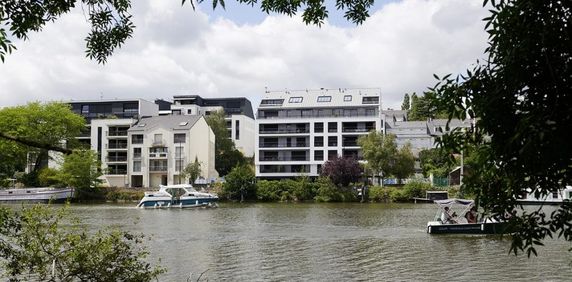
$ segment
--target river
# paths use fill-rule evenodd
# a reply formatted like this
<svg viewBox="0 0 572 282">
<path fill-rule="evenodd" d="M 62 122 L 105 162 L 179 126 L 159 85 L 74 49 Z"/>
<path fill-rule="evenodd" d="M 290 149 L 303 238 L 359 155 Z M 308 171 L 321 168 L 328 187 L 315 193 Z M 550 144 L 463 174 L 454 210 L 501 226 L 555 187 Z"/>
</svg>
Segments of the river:
<svg viewBox="0 0 572 282">
<path fill-rule="evenodd" d="M 161 263 L 169 271 L 161 277 L 161 281 L 185 281 L 193 272 L 193 282 L 203 270 L 208 281 L 348 281 L 426 280 L 484 281 L 569 281 L 572 276 L 572 256 L 567 250 L 572 245 L 562 240 L 546 240 L 546 246 L 538 248 L 539 257 L 528 258 L 523 254 L 516 256 L 509 254 L 510 239 L 497 236 L 430 235 L 425 230 L 426 222 L 435 215 L 435 207 L 431 204 L 298 204 L 276 203 L 239 204 L 223 203 L 216 209 L 180 210 L 142 210 L 129 205 L 73 205 L 71 209 L 91 229 L 110 225 L 146 235 L 150 240 L 146 241 L 153 260 L 161 259 Z"/>
</svg>

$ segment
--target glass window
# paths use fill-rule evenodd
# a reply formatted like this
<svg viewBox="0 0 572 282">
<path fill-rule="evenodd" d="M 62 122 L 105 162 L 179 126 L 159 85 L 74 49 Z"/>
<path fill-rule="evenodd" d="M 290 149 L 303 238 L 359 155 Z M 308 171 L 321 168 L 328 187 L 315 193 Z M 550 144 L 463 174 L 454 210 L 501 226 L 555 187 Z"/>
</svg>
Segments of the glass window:
<svg viewBox="0 0 572 282">
<path fill-rule="evenodd" d="M 338 142 L 338 140 L 337 136 L 329 136 L 328 139 L 328 146 L 333 147 L 337 146 Z"/>
<path fill-rule="evenodd" d="M 289 103 L 301 103 L 303 101 L 303 97 L 290 97 L 289 99 Z"/>
<path fill-rule="evenodd" d="M 324 129 L 323 126 L 325 125 L 321 122 L 314 123 L 314 132 L 317 133 L 322 133 Z"/>
<path fill-rule="evenodd" d="M 330 102 L 331 100 L 331 96 L 318 96 L 317 98 L 317 102 Z"/>
<path fill-rule="evenodd" d="M 337 132 L 337 122 L 329 122 L 328 125 L 328 132 L 333 133 Z"/>
<path fill-rule="evenodd" d="M 240 140 L 240 125 L 239 120 L 236 120 L 235 123 L 235 138 L 236 140 Z"/>
<path fill-rule="evenodd" d="M 188 115 L 191 115 L 192 113 L 192 109 L 188 109 L 187 112 Z"/>
<path fill-rule="evenodd" d="M 282 105 L 284 101 L 284 99 L 266 99 L 261 101 L 261 105 Z"/>
<path fill-rule="evenodd" d="M 184 161 L 182 159 L 178 159 L 179 160 L 176 160 L 175 165 L 175 169 L 178 173 L 179 172 L 183 170 Z"/>
<path fill-rule="evenodd" d="M 175 147 L 175 158 L 182 158 L 184 153 L 183 152 L 183 147 Z"/>
<path fill-rule="evenodd" d="M 133 158 L 141 158 L 141 152 L 142 152 L 141 148 L 133 148 Z"/>
<path fill-rule="evenodd" d="M 81 113 L 84 114 L 88 114 L 89 112 L 89 105 L 82 105 L 81 108 Z"/>
<path fill-rule="evenodd" d="M 132 144 L 143 144 L 143 135 L 132 135 Z"/>
<path fill-rule="evenodd" d="M 321 150 L 317 151 L 315 151 L 314 154 L 314 160 L 317 161 L 322 161 L 324 158 L 324 152 Z"/>
<path fill-rule="evenodd" d="M 379 102 L 379 97 L 377 96 L 374 96 L 370 97 L 363 97 L 362 100 L 362 104 L 378 104 Z"/>
<path fill-rule="evenodd" d="M 323 147 L 323 136 L 315 136 L 314 139 L 314 146 L 317 147 Z"/>
<path fill-rule="evenodd" d="M 185 143 L 186 138 L 186 134 L 184 133 L 176 133 L 178 134 L 174 134 L 174 143 Z M 157 140 L 156 142 L 158 142 Z"/>
<path fill-rule="evenodd" d="M 133 161 L 133 172 L 141 172 L 141 161 Z"/>
<path fill-rule="evenodd" d="M 352 101 L 352 96 L 350 95 L 345 95 L 344 98 L 344 102 L 347 102 Z"/>
</svg>

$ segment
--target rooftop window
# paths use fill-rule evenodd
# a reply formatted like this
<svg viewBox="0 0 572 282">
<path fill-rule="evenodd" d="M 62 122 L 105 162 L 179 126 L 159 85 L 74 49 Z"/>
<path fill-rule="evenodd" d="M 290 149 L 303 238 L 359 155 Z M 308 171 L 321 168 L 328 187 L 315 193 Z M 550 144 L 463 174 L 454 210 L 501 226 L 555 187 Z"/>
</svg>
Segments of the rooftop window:
<svg viewBox="0 0 572 282">
<path fill-rule="evenodd" d="M 344 95 L 344 102 L 347 102 L 352 101 L 352 96 L 350 95 Z"/>
<path fill-rule="evenodd" d="M 303 97 L 290 97 L 289 99 L 289 103 L 302 103 L 303 99 Z"/>
<path fill-rule="evenodd" d="M 378 104 L 379 102 L 379 97 L 377 96 L 373 96 L 369 97 L 363 97 L 362 102 L 362 104 Z"/>
<path fill-rule="evenodd" d="M 318 102 L 331 102 L 331 96 L 318 96 L 317 101 Z"/>
<path fill-rule="evenodd" d="M 284 101 L 284 99 L 264 99 L 266 100 L 262 100 L 261 103 L 262 106 L 271 105 L 282 105 Z"/>
</svg>

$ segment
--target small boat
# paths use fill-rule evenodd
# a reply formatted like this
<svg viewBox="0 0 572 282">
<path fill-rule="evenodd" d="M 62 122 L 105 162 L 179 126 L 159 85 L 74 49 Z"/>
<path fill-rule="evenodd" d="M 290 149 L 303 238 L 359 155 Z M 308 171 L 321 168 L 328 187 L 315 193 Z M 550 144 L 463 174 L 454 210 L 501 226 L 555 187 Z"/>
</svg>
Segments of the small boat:
<svg viewBox="0 0 572 282">
<path fill-rule="evenodd" d="M 465 215 L 470 212 L 474 211 L 474 200 L 454 199 L 449 199 L 447 200 L 435 200 L 434 202 L 439 208 L 434 220 L 427 223 L 427 233 L 432 234 L 498 234 L 509 233 L 509 226 L 507 222 L 500 222 L 496 220 L 488 218 L 478 223 L 475 216 L 474 221 L 469 223 Z"/>
<path fill-rule="evenodd" d="M 412 198 L 415 204 L 416 203 L 432 203 L 436 200 L 444 200 L 448 199 L 448 191 L 426 191 L 426 197 L 424 198 L 414 197 Z"/>
<path fill-rule="evenodd" d="M 169 185 L 165 186 L 161 185 L 159 191 L 151 192 L 146 192 L 143 198 L 136 207 L 142 208 L 183 208 L 206 207 L 215 207 L 218 200 L 218 196 L 214 194 L 199 192 L 194 189 L 191 184 L 180 184 L 178 185 Z"/>
<path fill-rule="evenodd" d="M 566 186 L 566 188 L 556 191 L 541 198 L 536 198 L 533 192 L 530 191 L 520 199 L 517 200 L 520 204 L 525 205 L 558 205 L 562 204 L 564 200 L 572 200 L 572 186 Z"/>
<path fill-rule="evenodd" d="M 40 202 L 44 203 L 53 202 L 64 202 L 68 199 L 72 198 L 74 193 L 74 188 L 60 188 L 44 187 L 42 188 L 16 188 L 10 189 L 0 190 L 0 202 Z"/>
</svg>

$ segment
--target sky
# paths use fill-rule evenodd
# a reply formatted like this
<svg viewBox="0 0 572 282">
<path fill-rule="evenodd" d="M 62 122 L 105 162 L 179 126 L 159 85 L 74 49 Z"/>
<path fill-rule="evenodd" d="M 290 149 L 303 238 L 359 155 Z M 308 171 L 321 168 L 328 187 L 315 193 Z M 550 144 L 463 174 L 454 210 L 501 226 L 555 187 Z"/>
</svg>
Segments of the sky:
<svg viewBox="0 0 572 282">
<path fill-rule="evenodd" d="M 357 26 L 344 20 L 343 13 L 330 6 L 330 19 L 320 27 L 304 24 L 300 16 L 291 17 L 264 13 L 257 8 L 226 1 L 226 8 L 213 11 L 209 1 L 203 2 L 195 11 L 188 5 L 181 7 L 181 0 L 132 0 L 132 12 L 135 29 L 133 36 L 102 65 L 85 57 L 85 40 L 90 28 L 80 7 L 49 24 L 40 32 L 30 34 L 27 41 L 13 40 L 18 48 L 0 64 L 0 107 L 24 104 L 31 101 L 57 101 L 107 99 L 142 98 L 152 101 L 157 98 L 170 99 L 175 95 L 200 95 L 204 97 L 248 97 L 256 109 L 266 89 L 275 91 L 328 88 L 380 88 L 382 108 L 399 109 L 405 93 L 421 93 L 436 82 L 433 74 L 459 74 L 484 57 L 487 39 L 482 19 L 489 13 L 482 6 L 482 0 L 427 0 L 377 1 L 365 23 Z"/>
</svg>

